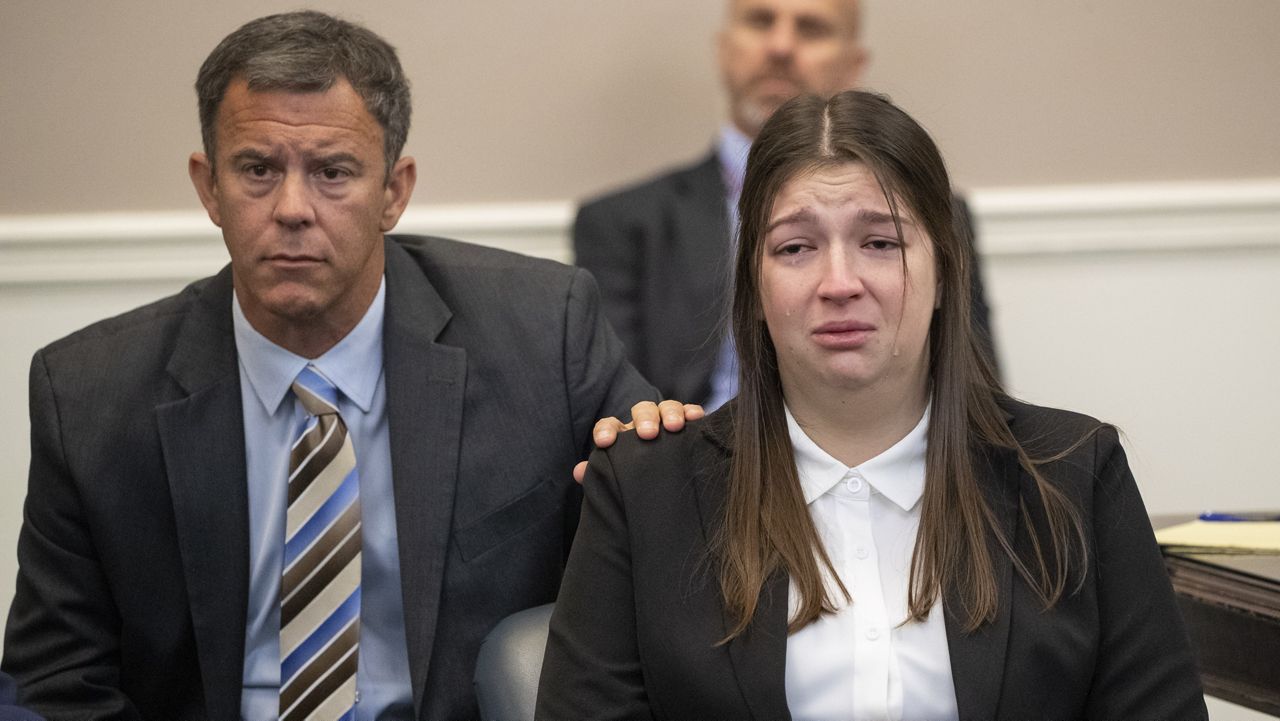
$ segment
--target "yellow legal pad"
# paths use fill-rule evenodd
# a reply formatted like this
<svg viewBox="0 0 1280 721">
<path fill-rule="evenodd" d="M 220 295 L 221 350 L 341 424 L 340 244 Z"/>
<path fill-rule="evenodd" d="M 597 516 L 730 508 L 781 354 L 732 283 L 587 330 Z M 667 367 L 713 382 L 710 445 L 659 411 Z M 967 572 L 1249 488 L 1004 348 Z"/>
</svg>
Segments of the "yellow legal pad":
<svg viewBox="0 0 1280 721">
<path fill-rule="evenodd" d="M 1227 553 L 1280 555 L 1280 521 L 1206 521 L 1197 520 L 1164 528 L 1156 531 L 1156 539 L 1165 550 L 1176 553 Z"/>
</svg>

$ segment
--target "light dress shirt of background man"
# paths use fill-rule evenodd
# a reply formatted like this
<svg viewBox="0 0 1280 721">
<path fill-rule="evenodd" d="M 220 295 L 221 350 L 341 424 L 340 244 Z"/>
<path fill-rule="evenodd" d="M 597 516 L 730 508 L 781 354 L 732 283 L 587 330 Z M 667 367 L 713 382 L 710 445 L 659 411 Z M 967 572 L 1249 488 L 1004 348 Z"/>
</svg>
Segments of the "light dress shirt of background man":
<svg viewBox="0 0 1280 721">
<path fill-rule="evenodd" d="M 210 218 L 221 229 L 232 263 L 175 295 L 85 328 L 36 352 L 30 376 L 32 455 L 18 554 L 20 567 L 0 664 L 17 681 L 19 701 L 51 719 L 275 719 L 281 704 L 281 576 L 290 448 L 304 413 L 290 383 L 308 364 L 337 385 L 337 405 L 354 447 L 361 505 L 358 659 L 355 681 L 335 663 L 322 679 L 341 680 L 353 706 L 319 681 L 302 696 L 309 707 L 348 703 L 343 719 L 469 719 L 478 716 L 471 683 L 477 649 L 486 632 L 509 613 L 554 600 L 582 498 L 569 472 L 589 449 L 594 420 L 656 395 L 625 359 L 621 345 L 598 312 L 595 285 L 586 272 L 560 264 L 437 238 L 390 236 L 416 185 L 416 161 L 401 154 L 411 117 L 408 85 L 393 48 L 368 29 L 307 10 L 258 18 L 227 36 L 204 62 L 197 81 L 204 150 L 189 157 L 189 175 Z M 662 418 L 670 430 L 684 422 L 680 404 L 663 403 Z M 658 406 L 634 408 L 633 417 L 656 432 Z M 615 420 L 595 427 L 607 440 L 621 426 Z"/>
<path fill-rule="evenodd" d="M 729 0 L 717 43 L 719 67 L 729 102 L 729 117 L 708 154 L 697 161 L 583 203 L 572 230 L 576 264 L 589 270 L 600 284 L 604 312 L 622 340 L 631 363 L 666 396 L 700 402 L 711 411 L 736 394 L 736 367 L 723 328 L 737 224 L 737 203 L 750 144 L 770 115 L 787 100 L 803 92 L 827 96 L 858 86 L 870 55 L 862 43 L 860 10 L 858 0 Z M 989 313 L 978 267 L 971 276 L 972 321 L 994 364 L 997 360 L 991 339 Z M 973 229 L 966 203 L 956 196 L 956 224 L 972 243 Z"/>
</svg>

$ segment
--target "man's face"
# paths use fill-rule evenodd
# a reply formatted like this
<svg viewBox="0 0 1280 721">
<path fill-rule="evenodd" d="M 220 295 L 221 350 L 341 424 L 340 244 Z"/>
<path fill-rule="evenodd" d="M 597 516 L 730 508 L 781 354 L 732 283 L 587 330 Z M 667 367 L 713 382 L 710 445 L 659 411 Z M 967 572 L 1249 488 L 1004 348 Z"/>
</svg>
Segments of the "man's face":
<svg viewBox="0 0 1280 721">
<path fill-rule="evenodd" d="M 247 319 L 259 332 L 287 348 L 308 356 L 326 350 L 344 336 L 363 316 L 378 289 L 384 265 L 383 233 L 394 227 L 406 205 L 415 180 L 413 159 L 401 158 L 388 176 L 384 169 L 383 130 L 346 79 L 323 92 L 253 91 L 239 78 L 228 86 L 216 120 L 215 163 L 201 153 L 193 154 L 188 170 L 212 221 L 221 228 L 231 258 L 236 294 Z"/>
<path fill-rule="evenodd" d="M 857 85 L 867 54 L 858 41 L 858 11 L 855 0 L 731 0 L 725 26 L 719 35 L 718 54 L 722 76 L 729 96 L 732 120 L 741 131 L 753 139 L 771 114 L 786 101 L 804 92 L 828 96 Z"/>
</svg>

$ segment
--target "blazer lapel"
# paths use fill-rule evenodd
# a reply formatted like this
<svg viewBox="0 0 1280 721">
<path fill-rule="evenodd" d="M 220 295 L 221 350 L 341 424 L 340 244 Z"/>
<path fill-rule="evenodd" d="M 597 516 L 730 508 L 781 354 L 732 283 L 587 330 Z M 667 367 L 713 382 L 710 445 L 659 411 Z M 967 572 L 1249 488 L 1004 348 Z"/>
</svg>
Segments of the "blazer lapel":
<svg viewBox="0 0 1280 721">
<path fill-rule="evenodd" d="M 1012 562 L 994 540 L 990 544 L 1000 603 L 995 620 L 966 635 L 963 631 L 964 620 L 952 610 L 962 608 L 955 594 L 947 593 L 945 623 L 960 720 L 980 721 L 996 717 L 1002 686 L 1010 626 L 1013 575 Z M 787 636 L 788 586 L 786 574 L 775 574 L 762 588 L 757 614 L 747 632 L 730 642 L 729 652 L 743 695 L 754 719 L 790 719 L 785 692 L 785 661 Z M 726 463 L 732 449 L 731 402 L 700 426 L 721 457 L 718 463 L 704 463 L 695 477 L 699 510 L 705 535 L 709 540 L 718 530 L 724 502 L 723 480 L 727 475 Z M 1001 529 L 1012 544 L 1017 528 L 1019 467 L 1011 452 L 991 449 L 987 461 L 979 464 L 980 478 L 992 479 L 985 496 Z M 729 621 L 726 615 L 722 620 L 727 633 Z"/>
<path fill-rule="evenodd" d="M 785 690 L 785 667 L 788 617 L 788 576 L 778 572 L 768 579 L 761 591 L 756 614 L 747 630 L 728 644 L 729 655 L 740 690 L 752 717 L 761 720 L 790 719 Z M 727 465 L 731 452 L 731 403 L 722 411 L 712 415 L 700 428 L 713 445 L 711 462 L 699 462 L 694 481 L 705 539 L 712 539 L 720 527 L 725 499 L 724 483 L 728 470 Z M 722 628 L 726 634 L 731 626 L 730 619 L 722 612 Z"/>
<path fill-rule="evenodd" d="M 729 643 L 729 652 L 741 691 L 753 718 L 763 720 L 786 720 L 791 718 L 787 705 L 785 685 L 785 670 L 788 616 L 788 576 L 779 572 L 770 577 L 762 589 L 756 614 L 747 630 Z M 726 616 L 725 622 L 727 630 L 729 621 Z"/>
<path fill-rule="evenodd" d="M 464 408 L 466 351 L 435 342 L 452 314 L 411 256 L 393 241 L 386 241 L 387 300 L 384 333 L 384 361 L 395 508 L 408 651 L 416 717 L 420 717 L 439 610 L 452 518 Z"/>
<path fill-rule="evenodd" d="M 999 602 L 996 619 L 971 633 L 963 632 L 964 620 L 956 612 L 964 607 L 952 592 L 947 591 L 945 619 L 952 673 L 960 719 L 978 721 L 996 718 L 1006 662 L 1013 588 L 1013 570 L 1011 561 L 1004 550 L 992 539 L 988 544 L 996 577 Z M 991 479 L 985 495 L 1001 531 L 1012 545 L 1017 531 L 1018 487 L 1019 466 L 1011 451 L 987 448 L 987 463 L 979 463 L 980 479 Z"/>
<path fill-rule="evenodd" d="M 239 378 L 231 319 L 231 279 L 227 268 L 204 288 L 181 327 L 167 369 L 184 396 L 156 407 L 155 411 L 171 495 L 197 651 L 209 715 L 213 719 L 235 719 L 239 717 L 248 593 L 248 506 L 243 423 Z"/>
</svg>

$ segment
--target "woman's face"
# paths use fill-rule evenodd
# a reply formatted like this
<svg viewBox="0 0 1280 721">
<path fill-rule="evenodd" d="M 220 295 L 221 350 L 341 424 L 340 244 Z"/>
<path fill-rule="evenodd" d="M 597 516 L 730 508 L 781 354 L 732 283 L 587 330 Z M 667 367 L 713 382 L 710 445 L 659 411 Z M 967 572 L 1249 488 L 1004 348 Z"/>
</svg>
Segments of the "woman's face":
<svg viewBox="0 0 1280 721">
<path fill-rule="evenodd" d="M 852 162 L 796 175 L 783 185 L 772 207 L 761 250 L 760 291 L 764 317 L 777 352 L 782 385 L 789 399 L 797 392 L 817 398 L 834 391 L 876 388 L 884 393 L 921 393 L 927 384 L 927 341 L 932 314 L 938 299 L 932 241 L 902 202 L 897 203 L 903 237 L 899 239 L 888 204 L 874 174 L 862 163 Z"/>
</svg>

